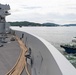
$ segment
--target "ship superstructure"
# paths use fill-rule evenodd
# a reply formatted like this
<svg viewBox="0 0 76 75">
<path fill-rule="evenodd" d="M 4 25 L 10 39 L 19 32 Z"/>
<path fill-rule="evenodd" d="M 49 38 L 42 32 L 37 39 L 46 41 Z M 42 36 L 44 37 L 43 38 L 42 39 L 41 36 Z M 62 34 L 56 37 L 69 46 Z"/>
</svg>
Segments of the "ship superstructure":
<svg viewBox="0 0 76 75">
<path fill-rule="evenodd" d="M 10 6 L 6 4 L 7 5 L 0 4 L 0 47 L 4 46 L 2 45 L 4 44 L 1 44 L 5 42 L 5 38 L 7 34 L 5 33 L 8 33 L 10 29 L 9 30 L 9 25 L 11 24 L 7 23 L 5 17 L 6 19 L 6 16 L 10 15 L 9 10 L 10 10 Z"/>
<path fill-rule="evenodd" d="M 10 6 L 6 4 L 7 5 L 0 4 L 0 33 L 5 33 L 7 29 L 8 30 L 7 26 L 8 28 L 5 17 L 9 15 L 10 15 L 9 10 L 10 10 Z"/>
</svg>

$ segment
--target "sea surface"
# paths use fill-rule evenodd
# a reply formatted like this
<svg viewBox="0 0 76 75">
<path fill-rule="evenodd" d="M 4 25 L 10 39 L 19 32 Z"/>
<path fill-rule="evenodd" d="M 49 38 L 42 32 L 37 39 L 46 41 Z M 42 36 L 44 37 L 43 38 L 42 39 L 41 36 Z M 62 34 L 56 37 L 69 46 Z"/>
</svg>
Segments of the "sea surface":
<svg viewBox="0 0 76 75">
<path fill-rule="evenodd" d="M 76 68 L 76 55 L 74 54 L 75 55 L 71 54 L 67 54 L 64 49 L 60 47 L 61 44 L 65 44 L 69 43 L 67 44 L 71 43 L 73 38 L 76 37 L 76 27 L 75 26 L 72 26 L 68 27 L 20 27 L 22 28 L 18 27 L 11 27 L 17 30 L 22 30 L 28 32 L 29 32 L 43 38 L 49 42 L 61 52 Z"/>
</svg>

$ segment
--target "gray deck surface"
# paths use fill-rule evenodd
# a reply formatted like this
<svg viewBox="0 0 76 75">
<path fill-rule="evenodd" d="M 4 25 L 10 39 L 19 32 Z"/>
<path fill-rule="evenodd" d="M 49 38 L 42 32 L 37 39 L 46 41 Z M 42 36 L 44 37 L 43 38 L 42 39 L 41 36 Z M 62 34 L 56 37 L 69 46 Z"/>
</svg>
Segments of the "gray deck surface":
<svg viewBox="0 0 76 75">
<path fill-rule="evenodd" d="M 31 68 L 29 64 L 27 64 L 28 66 L 27 65 L 29 73 L 31 74 Z M 27 75 L 25 67 L 21 75 Z"/>
<path fill-rule="evenodd" d="M 18 41 L 10 41 L 10 39 L 8 38 L 5 40 L 9 42 L 7 43 L 5 43 L 3 47 L 0 47 L 0 75 L 5 75 L 15 64 L 19 56 L 20 52 L 21 51 L 19 46 L 17 42 Z"/>
</svg>

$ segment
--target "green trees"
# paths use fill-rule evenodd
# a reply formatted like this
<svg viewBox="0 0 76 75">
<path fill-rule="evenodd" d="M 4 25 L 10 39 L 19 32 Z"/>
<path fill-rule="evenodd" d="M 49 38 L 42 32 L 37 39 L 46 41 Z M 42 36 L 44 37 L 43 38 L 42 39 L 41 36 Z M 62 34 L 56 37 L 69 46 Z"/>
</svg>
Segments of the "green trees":
<svg viewBox="0 0 76 75">
<path fill-rule="evenodd" d="M 43 24 L 31 22 L 25 21 L 21 22 L 23 21 L 19 22 L 9 22 L 11 26 L 21 26 L 19 27 L 26 26 L 60 26 L 58 24 L 50 23 L 43 23 Z"/>
<path fill-rule="evenodd" d="M 42 26 L 42 24 L 31 22 L 24 21 L 22 22 L 8 22 L 12 25 L 10 26 Z"/>
</svg>

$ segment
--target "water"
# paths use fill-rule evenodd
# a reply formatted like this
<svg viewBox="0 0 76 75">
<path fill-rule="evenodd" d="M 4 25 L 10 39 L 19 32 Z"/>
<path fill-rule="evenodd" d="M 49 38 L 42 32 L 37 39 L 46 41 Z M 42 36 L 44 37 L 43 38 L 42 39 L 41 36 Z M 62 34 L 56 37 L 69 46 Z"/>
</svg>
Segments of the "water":
<svg viewBox="0 0 76 75">
<path fill-rule="evenodd" d="M 66 54 L 64 49 L 60 47 L 61 44 L 66 43 L 70 43 L 72 41 L 73 37 L 76 37 L 76 27 L 26 27 L 18 28 L 20 27 L 15 27 L 15 29 L 21 30 L 32 33 L 43 38 L 49 42 L 55 47 L 63 54 L 64 54 L 67 59 L 76 67 L 76 63 L 75 65 L 76 61 L 76 56 L 72 54 Z"/>
</svg>

